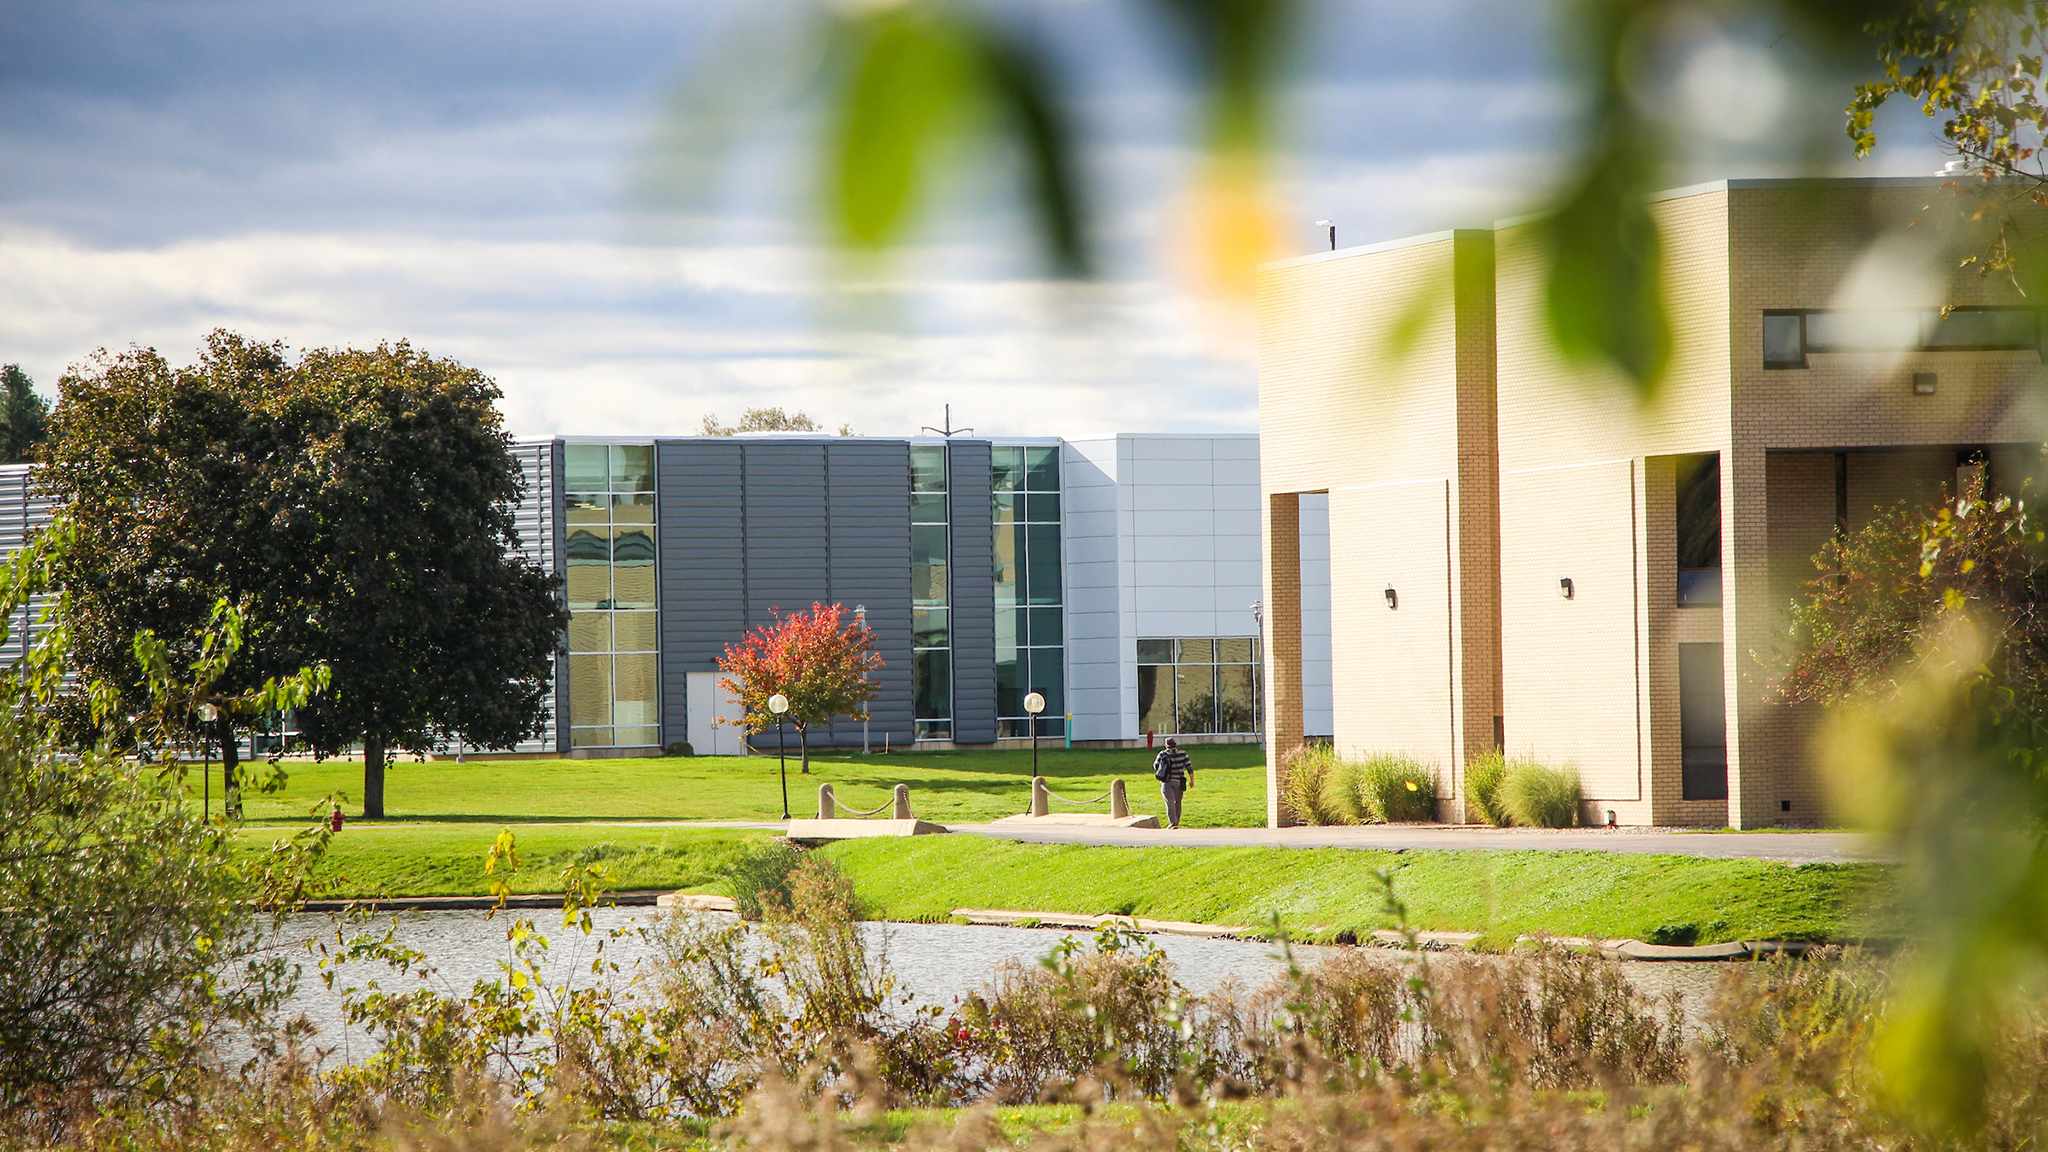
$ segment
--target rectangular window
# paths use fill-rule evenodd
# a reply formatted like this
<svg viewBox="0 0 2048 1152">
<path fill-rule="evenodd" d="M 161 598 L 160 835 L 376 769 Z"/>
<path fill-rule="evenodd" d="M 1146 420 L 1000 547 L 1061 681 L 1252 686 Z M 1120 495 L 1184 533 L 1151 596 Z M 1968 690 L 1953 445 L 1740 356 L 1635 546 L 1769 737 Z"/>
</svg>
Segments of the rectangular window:
<svg viewBox="0 0 2048 1152">
<path fill-rule="evenodd" d="M 997 446 L 992 449 L 991 459 L 992 467 L 992 490 L 999 493 L 1008 493 L 1017 491 L 1024 487 L 1025 464 L 1024 448 L 1011 446 Z"/>
<path fill-rule="evenodd" d="M 572 613 L 568 637 L 569 652 L 570 738 L 572 747 L 650 746 L 660 744 L 656 518 L 654 456 L 652 445 L 565 445 L 565 469 L 571 493 L 567 497 L 569 527 L 565 558 L 567 595 Z"/>
<path fill-rule="evenodd" d="M 1139 639 L 1136 643 L 1139 731 L 1152 735 L 1224 733 L 1255 733 L 1261 730 L 1261 668 L 1257 637 L 1185 637 Z"/>
<path fill-rule="evenodd" d="M 951 739 L 950 540 L 949 451 L 944 445 L 913 445 L 910 450 L 912 495 L 910 512 L 913 649 L 913 714 L 915 739 L 923 740 Z"/>
<path fill-rule="evenodd" d="M 1722 644 L 1716 643 L 1679 643 L 1679 682 L 1682 767 L 1682 798 L 1689 800 L 1727 799 L 1727 751 Z"/>
<path fill-rule="evenodd" d="M 1039 736 L 1057 736 L 1064 733 L 1064 588 L 1060 515 L 1060 448 L 1056 445 L 1002 445 L 992 448 L 994 542 L 994 595 L 997 611 L 996 659 L 998 736 L 1007 737 L 1029 735 L 1032 721 L 1023 708 L 1024 697 L 1035 690 L 1047 700 L 1036 726 Z"/>
<path fill-rule="evenodd" d="M 1721 603 L 1721 483 L 1719 453 L 1676 457 L 1675 529 L 1678 582 L 1676 594 L 1679 605 L 1717 605 Z"/>
<path fill-rule="evenodd" d="M 1805 318 L 1798 313 L 1780 314 L 1767 314 L 1763 318 L 1763 359 L 1766 368 L 1805 368 L 1806 364 L 1803 324 Z"/>
<path fill-rule="evenodd" d="M 2040 350 L 2041 330 L 2038 310 L 2030 307 L 1956 307 L 1944 314 L 1940 309 L 1842 311 L 1814 310 L 1784 310 L 1763 313 L 1763 361 L 1766 368 L 1804 368 L 1809 353 L 1908 351 L 1995 351 Z"/>
</svg>

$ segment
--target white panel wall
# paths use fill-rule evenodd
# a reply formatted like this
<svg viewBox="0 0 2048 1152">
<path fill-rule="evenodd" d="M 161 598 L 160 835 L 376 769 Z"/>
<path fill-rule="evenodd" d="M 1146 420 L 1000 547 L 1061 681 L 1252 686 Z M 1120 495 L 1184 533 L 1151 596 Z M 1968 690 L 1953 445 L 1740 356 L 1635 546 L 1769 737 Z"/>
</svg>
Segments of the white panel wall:
<svg viewBox="0 0 2048 1152">
<path fill-rule="evenodd" d="M 1299 517 L 1298 535 L 1301 571 L 1300 607 L 1303 731 L 1309 737 L 1332 737 L 1335 731 L 1333 692 L 1330 509 L 1328 493 L 1304 493 L 1298 497 Z"/>
<path fill-rule="evenodd" d="M 1122 434 L 1068 440 L 1065 449 L 1069 695 L 1077 740 L 1137 738 L 1135 641 L 1141 637 L 1256 636 L 1252 605 L 1262 597 L 1258 444 L 1256 435 L 1225 436 Z"/>
</svg>

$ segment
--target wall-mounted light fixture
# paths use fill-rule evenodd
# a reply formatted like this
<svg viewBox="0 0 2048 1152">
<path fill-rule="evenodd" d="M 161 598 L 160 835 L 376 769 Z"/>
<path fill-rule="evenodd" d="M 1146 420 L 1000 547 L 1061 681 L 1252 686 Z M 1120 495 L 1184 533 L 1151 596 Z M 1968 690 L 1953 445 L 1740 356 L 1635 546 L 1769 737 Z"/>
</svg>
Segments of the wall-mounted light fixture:
<svg viewBox="0 0 2048 1152">
<path fill-rule="evenodd" d="M 1575 595 L 1575 590 L 1573 580 L 1567 577 L 1559 579 L 1559 593 L 1562 598 L 1569 599 L 1573 599 Z"/>
<path fill-rule="evenodd" d="M 1912 376 L 1912 394 L 1917 395 L 1934 395 L 1937 390 L 1937 374 L 1932 372 L 1914 372 Z"/>
<path fill-rule="evenodd" d="M 1389 609 L 1397 609 L 1397 595 L 1396 591 L 1393 587 L 1389 586 L 1384 589 L 1385 600 Z"/>
</svg>

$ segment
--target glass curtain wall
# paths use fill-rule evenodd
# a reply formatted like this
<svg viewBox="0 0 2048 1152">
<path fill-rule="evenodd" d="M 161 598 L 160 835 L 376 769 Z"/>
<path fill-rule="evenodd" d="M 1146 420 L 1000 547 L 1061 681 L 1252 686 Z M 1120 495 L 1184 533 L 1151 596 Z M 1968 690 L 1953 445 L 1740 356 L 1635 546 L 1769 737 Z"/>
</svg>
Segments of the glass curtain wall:
<svg viewBox="0 0 2048 1152">
<path fill-rule="evenodd" d="M 950 596 L 948 450 L 945 446 L 911 446 L 911 523 L 915 734 L 918 739 L 951 739 Z"/>
<path fill-rule="evenodd" d="M 996 700 L 999 737 L 1023 737 L 1031 733 L 1030 719 L 1023 706 L 1024 697 L 1035 690 L 1047 700 L 1038 723 L 1039 736 L 1064 736 L 1063 566 L 1061 552 L 1061 466 L 1058 446 L 995 446 L 992 455 L 996 636 Z"/>
<path fill-rule="evenodd" d="M 1139 729 L 1142 733 L 1162 736 L 1219 733 L 1253 733 L 1259 731 L 1261 682 L 1260 644 L 1257 637 L 1226 638 L 1158 638 L 1137 640 Z"/>
<path fill-rule="evenodd" d="M 658 625 L 655 568 L 655 507 L 653 450 L 651 445 L 565 445 L 567 595 L 571 612 L 568 642 L 571 747 L 651 746 L 659 744 Z"/>
</svg>

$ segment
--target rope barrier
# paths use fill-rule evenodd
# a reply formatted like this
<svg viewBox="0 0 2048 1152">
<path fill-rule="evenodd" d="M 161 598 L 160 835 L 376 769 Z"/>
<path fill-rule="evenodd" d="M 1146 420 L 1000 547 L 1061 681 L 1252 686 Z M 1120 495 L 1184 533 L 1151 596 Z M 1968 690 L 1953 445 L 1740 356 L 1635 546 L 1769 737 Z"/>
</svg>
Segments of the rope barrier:
<svg viewBox="0 0 2048 1152">
<path fill-rule="evenodd" d="M 1051 799 L 1077 806 L 1083 806 L 1101 802 L 1110 798 L 1114 790 L 1107 790 L 1098 797 L 1088 800 L 1072 800 L 1059 795 L 1048 788 L 1045 794 Z"/>
<path fill-rule="evenodd" d="M 891 799 L 872 809 L 862 810 L 855 809 L 839 801 L 830 783 L 821 783 L 819 787 L 818 819 L 827 819 L 842 811 L 849 816 L 859 818 L 876 816 L 888 809 L 894 808 L 892 819 L 912 819 L 907 786 L 900 783 L 893 788 Z"/>
<path fill-rule="evenodd" d="M 858 817 L 872 816 L 881 812 L 885 809 L 891 808 L 894 804 L 894 797 L 873 809 L 865 810 L 856 810 L 838 800 L 835 794 L 833 801 L 837 808 L 851 816 Z"/>
</svg>

